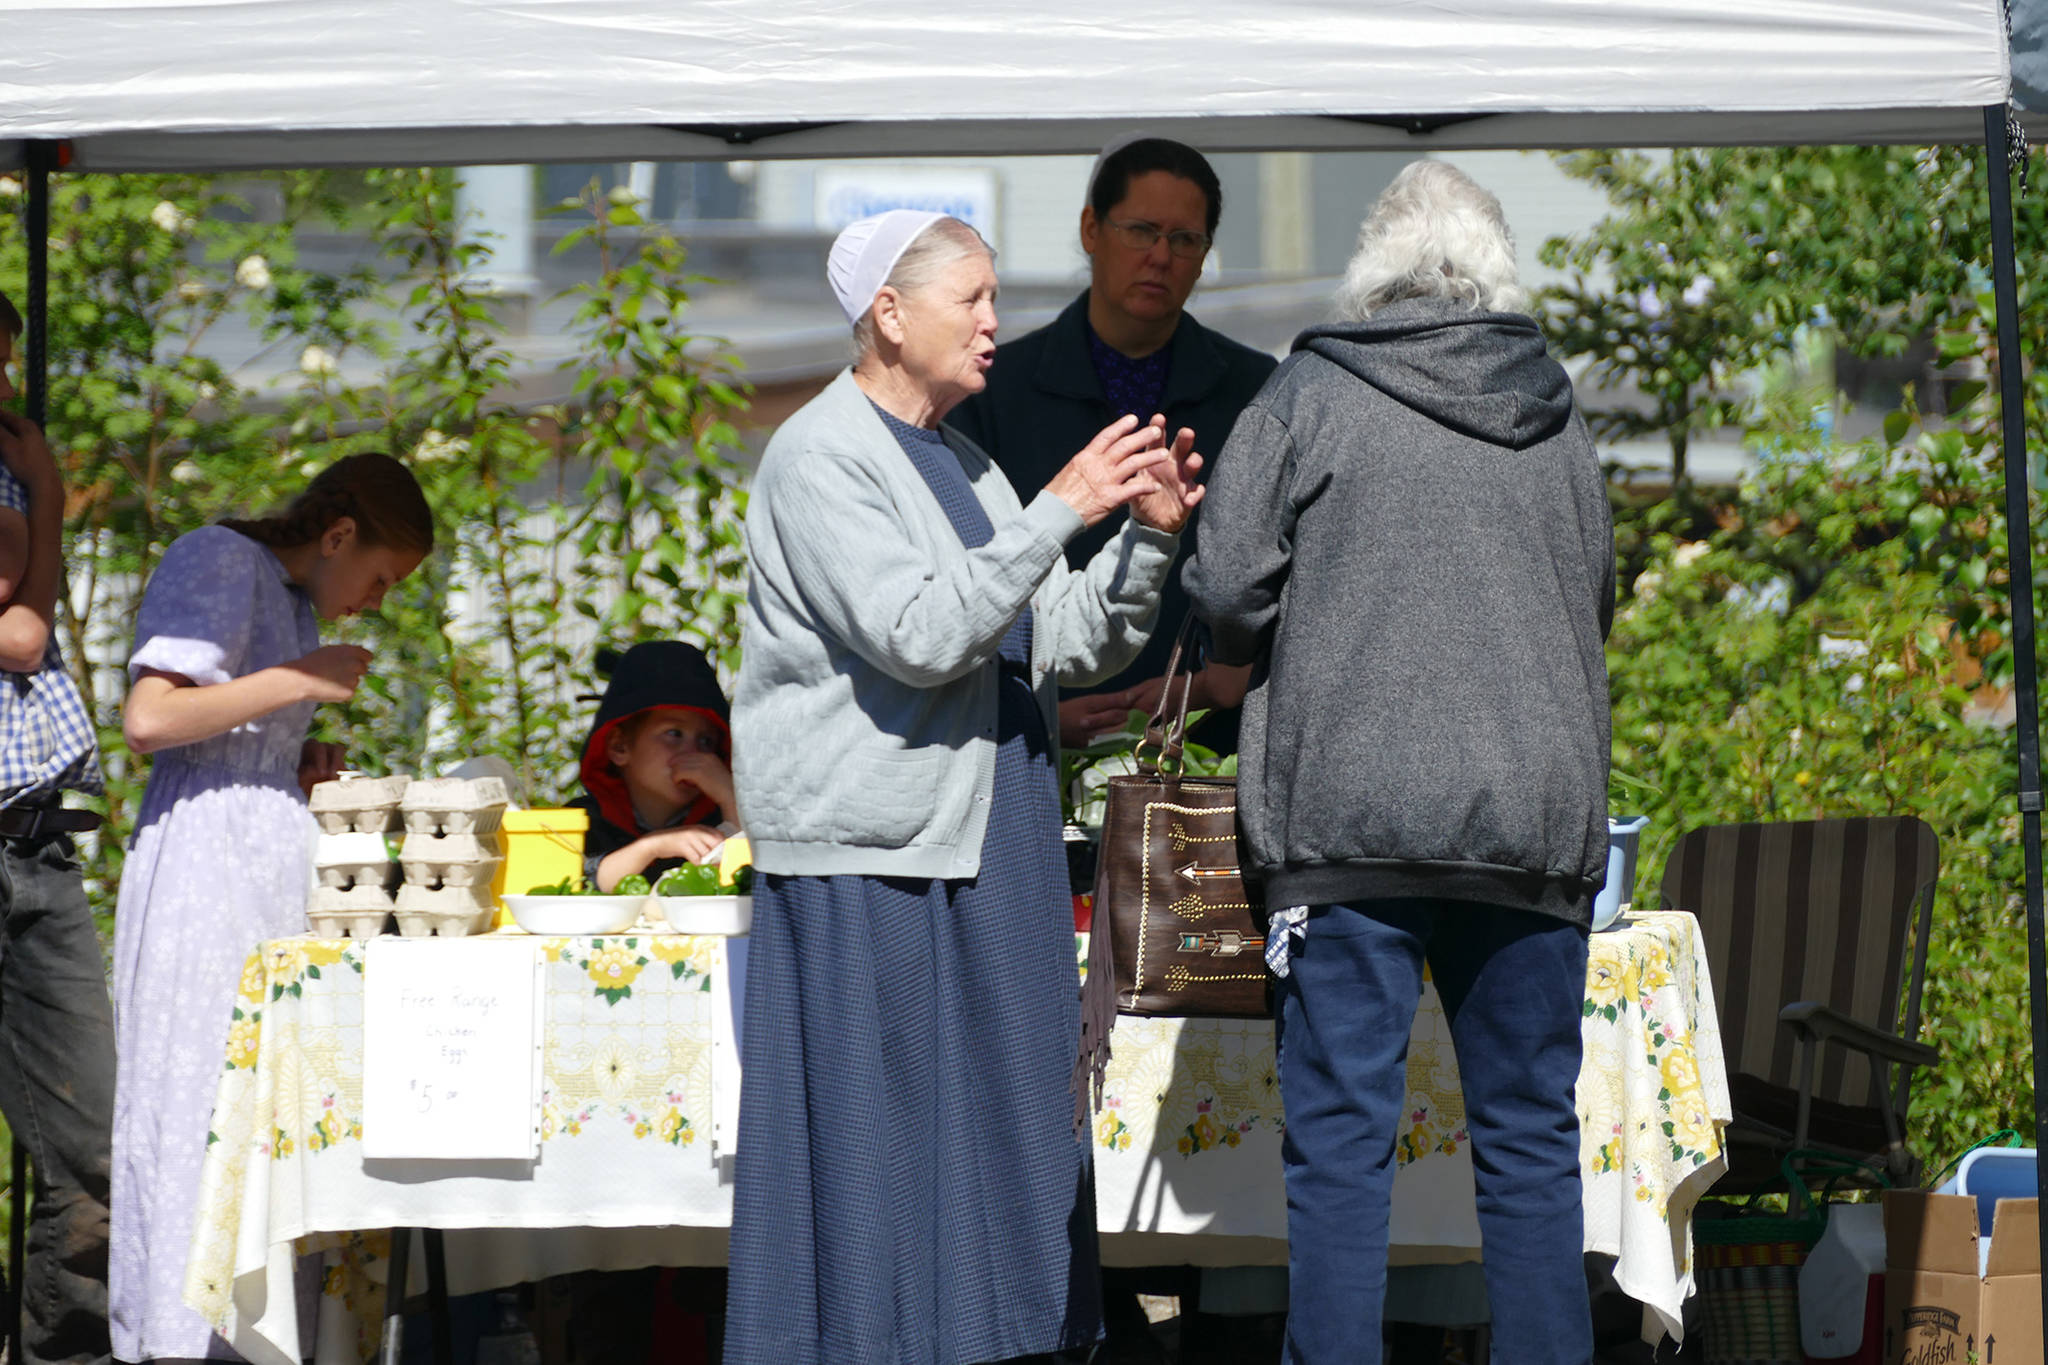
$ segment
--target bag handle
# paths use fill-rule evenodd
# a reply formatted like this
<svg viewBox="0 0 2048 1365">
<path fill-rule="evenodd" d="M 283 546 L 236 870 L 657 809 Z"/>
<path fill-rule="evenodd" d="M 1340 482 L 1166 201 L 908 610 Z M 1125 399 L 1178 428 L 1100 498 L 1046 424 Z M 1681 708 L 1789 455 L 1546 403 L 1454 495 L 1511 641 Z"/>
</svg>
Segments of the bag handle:
<svg viewBox="0 0 2048 1365">
<path fill-rule="evenodd" d="M 1814 1149 L 1793 1149 L 1781 1159 L 1778 1176 L 1784 1181 L 1788 1196 L 1787 1217 L 1824 1217 L 1830 1200 L 1841 1180 L 1854 1176 L 1873 1177 L 1882 1188 L 1891 1188 L 1892 1182 L 1884 1170 L 1873 1163 Z M 1772 1192 L 1776 1180 L 1767 1178 L 1744 1199 L 1734 1217 L 1757 1215 L 1759 1201 Z M 1807 1177 L 1826 1177 L 1810 1184 L 1801 1174 Z M 1819 1186 L 1819 1198 L 1815 1197 L 1815 1185 Z"/>
<path fill-rule="evenodd" d="M 1936 1188 L 1972 1152 L 2002 1141 L 2007 1148 L 2016 1148 L 2021 1145 L 2022 1137 L 2015 1129 L 2005 1128 L 1984 1137 L 1966 1147 L 1925 1182 L 1927 1188 Z"/>
<path fill-rule="evenodd" d="M 1180 674 L 1180 663 L 1193 638 L 1195 619 L 1191 610 L 1184 616 L 1166 665 L 1159 698 L 1149 719 L 1143 736 L 1133 750 L 1133 758 L 1141 775 L 1150 778 L 1170 777 L 1176 779 L 1183 775 L 1186 728 L 1193 673 Z M 1171 705 L 1176 681 L 1181 683 L 1177 709 Z"/>
<path fill-rule="evenodd" d="M 1794 1151 L 1780 1160 L 1779 1175 L 1786 1184 L 1790 1198 L 1789 1209 L 1793 1211 L 1812 1205 L 1811 1192 L 1794 1163 L 1794 1158 L 1807 1154 Z M 1745 1216 L 1754 1212 L 1760 1200 L 1772 1191 L 1773 1180 L 1767 1176 L 1747 1197 L 1738 1208 L 1736 1216 Z"/>
<path fill-rule="evenodd" d="M 1882 1189 L 1894 1188 L 1889 1174 L 1879 1163 L 1815 1149 L 1802 1148 L 1789 1151 L 1780 1164 L 1792 1198 L 1790 1208 L 1795 1211 L 1810 1202 L 1823 1216 L 1843 1180 L 1856 1177 L 1872 1180 Z M 1808 1177 L 1826 1177 L 1813 1181 L 1819 1188 L 1819 1199 L 1813 1199 L 1812 1187 L 1800 1178 L 1801 1168 Z"/>
<path fill-rule="evenodd" d="M 1844 1178 L 1860 1175 L 1872 1178 L 1882 1186 L 1888 1188 L 1892 1186 L 1891 1178 L 1881 1164 L 1865 1159 L 1814 1148 L 1795 1148 L 1785 1154 L 1780 1167 L 1789 1175 L 1795 1164 L 1809 1174 L 1827 1176 L 1830 1187 Z"/>
</svg>

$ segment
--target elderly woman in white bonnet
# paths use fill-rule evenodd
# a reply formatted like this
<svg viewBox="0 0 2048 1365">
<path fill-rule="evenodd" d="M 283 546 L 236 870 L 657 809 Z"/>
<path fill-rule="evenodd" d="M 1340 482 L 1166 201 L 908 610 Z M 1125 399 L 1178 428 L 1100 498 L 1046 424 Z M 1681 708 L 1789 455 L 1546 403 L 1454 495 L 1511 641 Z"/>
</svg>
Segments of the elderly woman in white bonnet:
<svg viewBox="0 0 2048 1365">
<path fill-rule="evenodd" d="M 1080 1021 L 1052 736 L 1058 683 L 1114 674 L 1146 642 L 1183 523 L 1201 496 L 1191 436 L 1126 417 L 1101 431 L 1025 506 L 975 445 L 940 424 L 950 408 L 982 387 L 994 352 L 996 279 L 990 249 L 964 222 L 937 215 L 899 210 L 851 225 L 833 245 L 828 276 L 857 338 L 858 359 L 772 438 L 753 486 L 747 529 L 752 576 L 733 717 L 736 783 L 758 870 L 742 1035 L 744 1082 L 726 1333 L 726 1364 L 965 1365 L 1088 1348 L 1100 1333 L 1092 1192 L 1069 1089 Z M 1130 523 L 1080 570 L 1063 560 L 1068 539 L 1125 506 Z"/>
</svg>

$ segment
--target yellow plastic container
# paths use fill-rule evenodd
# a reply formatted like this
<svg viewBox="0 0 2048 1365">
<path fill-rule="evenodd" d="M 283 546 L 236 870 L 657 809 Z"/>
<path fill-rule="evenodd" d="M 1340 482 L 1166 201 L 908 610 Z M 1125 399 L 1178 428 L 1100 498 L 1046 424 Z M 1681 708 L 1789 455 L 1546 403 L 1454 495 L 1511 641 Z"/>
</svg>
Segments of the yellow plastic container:
<svg viewBox="0 0 2048 1365">
<path fill-rule="evenodd" d="M 509 889 L 514 894 L 524 894 L 530 887 L 582 879 L 584 838 L 589 824 L 588 812 L 581 809 L 506 810 L 501 821 L 505 857 L 491 889 L 500 907 L 494 923 L 500 926 L 511 922 L 502 899 Z"/>
<path fill-rule="evenodd" d="M 736 834 L 727 839 L 722 846 L 719 867 L 720 882 L 725 885 L 731 885 L 735 882 L 739 871 L 751 865 L 751 850 L 749 841 L 744 834 Z"/>
</svg>

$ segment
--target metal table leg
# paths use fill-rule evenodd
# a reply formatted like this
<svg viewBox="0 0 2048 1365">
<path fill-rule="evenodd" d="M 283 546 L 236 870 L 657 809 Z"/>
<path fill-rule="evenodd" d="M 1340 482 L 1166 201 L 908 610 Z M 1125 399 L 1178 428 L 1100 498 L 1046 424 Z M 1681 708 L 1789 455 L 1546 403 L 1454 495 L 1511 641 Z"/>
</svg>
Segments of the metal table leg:
<svg viewBox="0 0 2048 1365">
<path fill-rule="evenodd" d="M 379 1359 L 380 1365 L 399 1365 L 402 1353 L 404 1325 L 404 1304 L 413 1232 L 412 1228 L 396 1228 L 391 1231 L 391 1247 L 386 1301 Z"/>
<path fill-rule="evenodd" d="M 431 1337 L 436 1365 L 453 1365 L 452 1336 L 446 1282 L 446 1268 L 443 1230 L 438 1229 L 424 1229 L 423 1234 L 427 1274 Z"/>
<path fill-rule="evenodd" d="M 405 1301 L 414 1229 L 398 1228 L 391 1231 L 391 1249 L 379 1365 L 400 1365 L 403 1348 Z M 447 1296 L 444 1235 L 441 1229 L 421 1229 L 426 1261 L 431 1339 L 435 1365 L 453 1365 L 452 1330 Z"/>
</svg>

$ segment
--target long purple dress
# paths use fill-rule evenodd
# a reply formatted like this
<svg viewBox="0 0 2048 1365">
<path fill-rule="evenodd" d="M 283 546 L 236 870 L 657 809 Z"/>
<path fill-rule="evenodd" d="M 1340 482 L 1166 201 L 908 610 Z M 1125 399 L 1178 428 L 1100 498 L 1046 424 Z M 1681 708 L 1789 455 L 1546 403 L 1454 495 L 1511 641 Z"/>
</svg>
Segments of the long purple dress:
<svg viewBox="0 0 2048 1365">
<path fill-rule="evenodd" d="M 239 1359 L 181 1297 L 209 1120 L 238 984 L 247 955 L 262 940 L 302 932 L 315 827 L 295 776 L 314 705 L 284 707 L 208 740 L 157 753 L 121 881 L 116 921 L 114 977 L 118 1051 L 111 1222 L 110 1311 L 114 1355 L 129 1362 L 161 1357 Z M 181 674 L 199 685 L 217 684 L 300 657 L 320 645 L 313 606 L 269 549 L 225 527 L 207 527 L 171 544 L 146 588 L 129 665 L 131 681 L 143 667 Z"/>
</svg>

